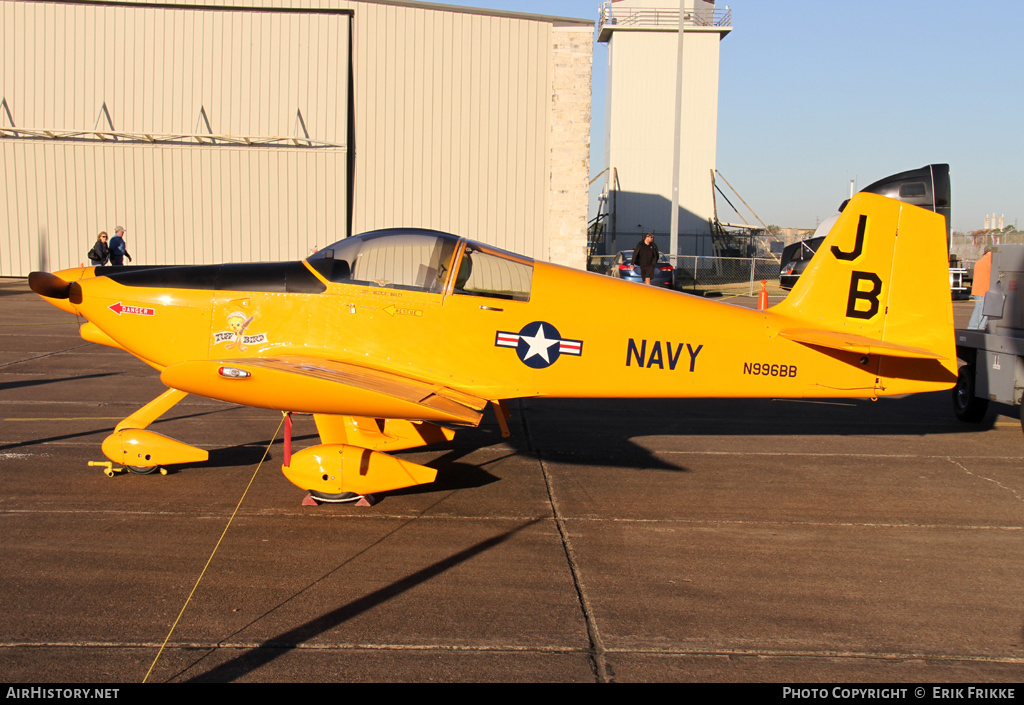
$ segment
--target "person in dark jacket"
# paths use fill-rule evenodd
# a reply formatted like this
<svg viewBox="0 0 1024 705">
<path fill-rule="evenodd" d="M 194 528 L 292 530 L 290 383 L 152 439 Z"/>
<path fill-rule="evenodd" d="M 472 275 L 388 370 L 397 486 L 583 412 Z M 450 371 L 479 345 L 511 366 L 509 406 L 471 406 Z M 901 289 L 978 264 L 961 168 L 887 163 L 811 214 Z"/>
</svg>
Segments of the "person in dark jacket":
<svg viewBox="0 0 1024 705">
<path fill-rule="evenodd" d="M 124 239 L 127 234 L 122 226 L 115 227 L 115 236 L 110 242 L 109 250 L 110 262 L 113 265 L 123 265 L 123 261 L 126 256 L 130 263 L 133 259 L 127 251 Z"/>
<path fill-rule="evenodd" d="M 659 259 L 660 255 L 659 250 L 654 242 L 653 233 L 646 233 L 643 238 L 635 247 L 632 258 L 632 265 L 640 267 L 641 275 L 644 280 L 645 284 L 650 285 L 654 272 L 655 267 Z"/>
<path fill-rule="evenodd" d="M 98 234 L 97 240 L 93 247 L 87 254 L 88 257 L 93 266 L 99 267 L 107 264 L 109 255 L 108 238 L 107 232 L 103 231 Z"/>
</svg>

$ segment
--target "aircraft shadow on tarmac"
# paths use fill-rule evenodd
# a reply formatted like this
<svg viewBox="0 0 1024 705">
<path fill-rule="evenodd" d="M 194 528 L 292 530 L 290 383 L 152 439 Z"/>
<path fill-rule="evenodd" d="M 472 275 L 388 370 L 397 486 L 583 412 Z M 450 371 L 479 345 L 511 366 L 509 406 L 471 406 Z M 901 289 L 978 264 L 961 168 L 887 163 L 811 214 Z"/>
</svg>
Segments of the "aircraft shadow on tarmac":
<svg viewBox="0 0 1024 705">
<path fill-rule="evenodd" d="M 234 681 L 258 669 L 301 645 L 362 614 L 505 542 L 523 530 L 546 519 L 537 518 L 525 522 L 510 530 L 480 542 L 394 582 L 287 631 L 268 638 L 264 642 L 240 655 L 214 667 L 204 673 L 194 676 L 187 681 L 197 683 Z M 226 640 L 272 613 L 345 566 L 352 558 L 348 558 L 321 577 L 231 635 Z M 177 676 L 183 675 L 200 664 L 212 651 L 184 669 Z M 379 544 L 402 529 L 404 523 L 375 543 Z"/>
<path fill-rule="evenodd" d="M 435 483 L 384 493 L 381 497 L 430 493 L 480 487 L 499 480 L 485 466 L 522 454 L 560 462 L 605 467 L 687 472 L 687 468 L 667 462 L 632 439 L 657 436 L 792 436 L 798 445 L 800 436 L 853 436 L 930 435 L 983 432 L 994 427 L 996 417 L 992 412 L 981 423 L 968 424 L 958 421 L 953 414 L 948 391 L 904 399 L 857 400 L 685 399 L 602 399 L 592 400 L 542 399 L 520 400 L 511 404 L 510 437 L 502 438 L 493 416 L 486 416 L 480 427 L 460 430 L 452 442 L 392 453 L 397 457 L 438 450 L 444 453 L 425 463 L 439 472 Z M 231 467 L 253 464 L 261 459 L 269 440 L 210 450 L 210 460 L 176 468 Z M 508 451 L 486 460 L 463 460 L 480 448 L 503 445 Z M 275 438 L 266 461 L 279 463 L 283 456 L 283 438 Z M 293 436 L 293 450 L 318 442 L 315 432 Z"/>
<path fill-rule="evenodd" d="M 72 381 L 108 377 L 117 375 L 117 373 L 111 372 L 109 373 L 99 373 L 58 378 L 53 378 L 29 380 L 21 380 L 17 381 L 0 383 L 0 391 L 4 391 L 19 388 L 42 385 L 57 384 Z"/>
<path fill-rule="evenodd" d="M 579 400 L 557 399 L 523 401 L 534 438 L 559 448 L 593 449 L 595 456 L 608 452 L 607 444 L 616 445 L 620 440 L 643 436 L 712 436 L 925 435 L 954 434 L 988 430 L 994 426 L 996 414 L 990 413 L 980 424 L 961 423 L 953 414 L 951 392 L 937 392 L 899 399 L 883 398 L 876 401 L 861 399 L 809 400 L 789 399 L 667 399 Z"/>
<path fill-rule="evenodd" d="M 259 461 L 268 441 L 256 441 L 256 444 L 245 444 L 215 449 L 210 451 L 211 459 L 207 462 L 178 465 L 173 469 L 209 466 L 228 467 L 251 464 Z M 97 435 L 105 436 L 113 432 L 114 425 L 104 422 L 103 427 L 0 445 L 0 451 L 9 451 L 14 449 Z M 152 427 L 159 429 L 159 424 L 195 418 L 220 413 L 221 408 L 157 420 Z M 116 375 L 115 372 L 77 377 L 63 378 L 67 380 Z M 65 380 L 49 380 L 27 383 L 20 383 L 14 386 L 27 386 L 31 384 L 40 384 Z M 4 389 L 4 385 L 0 385 L 0 389 Z"/>
<path fill-rule="evenodd" d="M 510 447 L 509 455 L 524 454 L 543 457 L 547 460 L 603 467 L 688 472 L 686 468 L 668 462 L 633 440 L 650 436 L 721 436 L 724 449 L 730 436 L 792 436 L 798 446 L 800 436 L 918 436 L 983 432 L 994 427 L 996 416 L 992 412 L 979 424 L 967 424 L 955 419 L 948 391 L 904 399 L 856 400 L 686 399 L 604 399 L 592 400 L 542 399 L 523 400 L 513 405 L 509 438 L 502 439 L 495 424 L 484 422 L 480 428 L 460 432 L 445 454 L 426 464 L 440 471 L 434 484 L 388 493 L 393 495 L 472 487 L 494 480 L 480 465 L 458 462 L 477 448 L 499 443 Z"/>
<path fill-rule="evenodd" d="M 965 424 L 954 417 L 948 391 L 903 399 L 857 400 L 682 399 L 528 399 L 511 402 L 510 437 L 502 438 L 493 416 L 486 415 L 480 427 L 460 430 L 452 442 L 393 453 L 398 457 L 437 450 L 444 453 L 425 463 L 439 471 L 436 482 L 380 495 L 420 494 L 480 487 L 498 480 L 485 466 L 515 455 L 523 454 L 558 462 L 605 467 L 687 472 L 687 468 L 668 462 L 632 440 L 650 436 L 793 436 L 796 444 L 801 436 L 837 435 L 842 436 L 929 435 L 984 432 L 994 427 L 995 414 L 991 412 L 980 424 Z M 261 460 L 270 440 L 254 438 L 250 443 L 211 448 L 208 461 L 172 466 L 170 472 L 254 465 Z M 104 427 L 0 446 L 4 450 L 108 433 L 113 429 Z M 509 451 L 487 460 L 463 461 L 477 449 L 502 445 Z M 158 432 L 163 424 L 224 412 L 223 408 L 160 419 L 151 427 Z M 280 463 L 283 456 L 283 440 L 279 435 L 273 442 L 266 461 Z M 294 451 L 318 441 L 316 433 L 303 433 L 292 437 Z"/>
</svg>

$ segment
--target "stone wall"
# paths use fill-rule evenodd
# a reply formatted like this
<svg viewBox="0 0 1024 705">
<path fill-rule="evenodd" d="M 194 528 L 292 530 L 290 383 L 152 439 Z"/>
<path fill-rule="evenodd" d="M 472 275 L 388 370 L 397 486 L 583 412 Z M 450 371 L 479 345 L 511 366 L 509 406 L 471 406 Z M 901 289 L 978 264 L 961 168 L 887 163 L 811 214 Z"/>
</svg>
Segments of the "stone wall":
<svg viewBox="0 0 1024 705">
<path fill-rule="evenodd" d="M 552 81 L 550 137 L 550 166 L 548 228 L 549 240 L 548 245 L 549 261 L 581 269 L 586 268 L 590 134 L 591 86 L 593 39 L 591 28 L 556 27 L 552 31 Z"/>
</svg>

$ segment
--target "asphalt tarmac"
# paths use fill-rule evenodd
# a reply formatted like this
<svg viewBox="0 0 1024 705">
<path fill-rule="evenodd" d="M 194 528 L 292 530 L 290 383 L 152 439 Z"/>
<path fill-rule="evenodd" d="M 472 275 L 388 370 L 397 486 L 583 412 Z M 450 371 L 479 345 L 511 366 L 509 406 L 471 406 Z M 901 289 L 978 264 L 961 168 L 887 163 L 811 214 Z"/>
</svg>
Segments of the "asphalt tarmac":
<svg viewBox="0 0 1024 705">
<path fill-rule="evenodd" d="M 481 428 L 460 432 L 452 443 L 397 454 L 439 469 L 436 484 L 385 495 L 375 506 L 302 505 L 303 494 L 281 475 L 281 414 L 188 397 L 151 429 L 210 450 L 210 460 L 162 476 L 106 475 L 87 461 L 103 461 L 99 445 L 116 423 L 163 391 L 156 372 L 126 354 L 82 341 L 75 320 L 29 293 L 24 280 L 6 279 L 0 286 L 0 679 L 7 683 L 274 682 L 527 682 L 1020 683 L 1024 678 L 1024 435 L 1014 409 L 994 406 L 981 424 L 967 425 L 954 418 L 949 392 L 899 399 L 823 402 L 768 400 L 578 401 L 535 400 L 512 403 L 512 437 L 503 439 L 490 413 Z M 296 449 L 317 442 L 310 417 L 297 418 Z M 972 304 L 954 303 L 957 321 L 965 324 Z M 594 384 L 616 388 L 615 370 Z"/>
</svg>

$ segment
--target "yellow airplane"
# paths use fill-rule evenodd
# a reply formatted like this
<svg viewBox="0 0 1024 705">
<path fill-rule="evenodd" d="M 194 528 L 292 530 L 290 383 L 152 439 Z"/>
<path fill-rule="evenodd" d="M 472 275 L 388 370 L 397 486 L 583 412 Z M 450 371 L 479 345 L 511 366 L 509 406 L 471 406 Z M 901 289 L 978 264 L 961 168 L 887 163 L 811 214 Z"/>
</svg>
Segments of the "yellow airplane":
<svg viewBox="0 0 1024 705">
<path fill-rule="evenodd" d="M 943 216 L 875 194 L 855 195 L 787 299 L 769 309 L 755 310 L 540 262 L 445 233 L 413 229 L 382 230 L 344 239 L 297 262 L 182 266 L 79 268 L 29 275 L 30 287 L 53 305 L 87 319 L 79 330 L 85 340 L 125 350 L 157 369 L 169 390 L 117 425 L 101 447 L 106 457 L 142 474 L 162 466 L 207 460 L 207 452 L 146 429 L 189 393 L 238 404 L 313 415 L 321 444 L 293 453 L 287 436 L 282 470 L 289 480 L 321 501 L 340 501 L 434 481 L 437 471 L 385 453 L 452 439 L 455 427 L 478 426 L 488 403 L 493 405 L 503 433 L 508 435 L 506 399 L 529 397 L 874 397 L 949 389 L 958 377 Z M 613 388 L 595 382 L 611 376 L 618 381 Z"/>
</svg>

